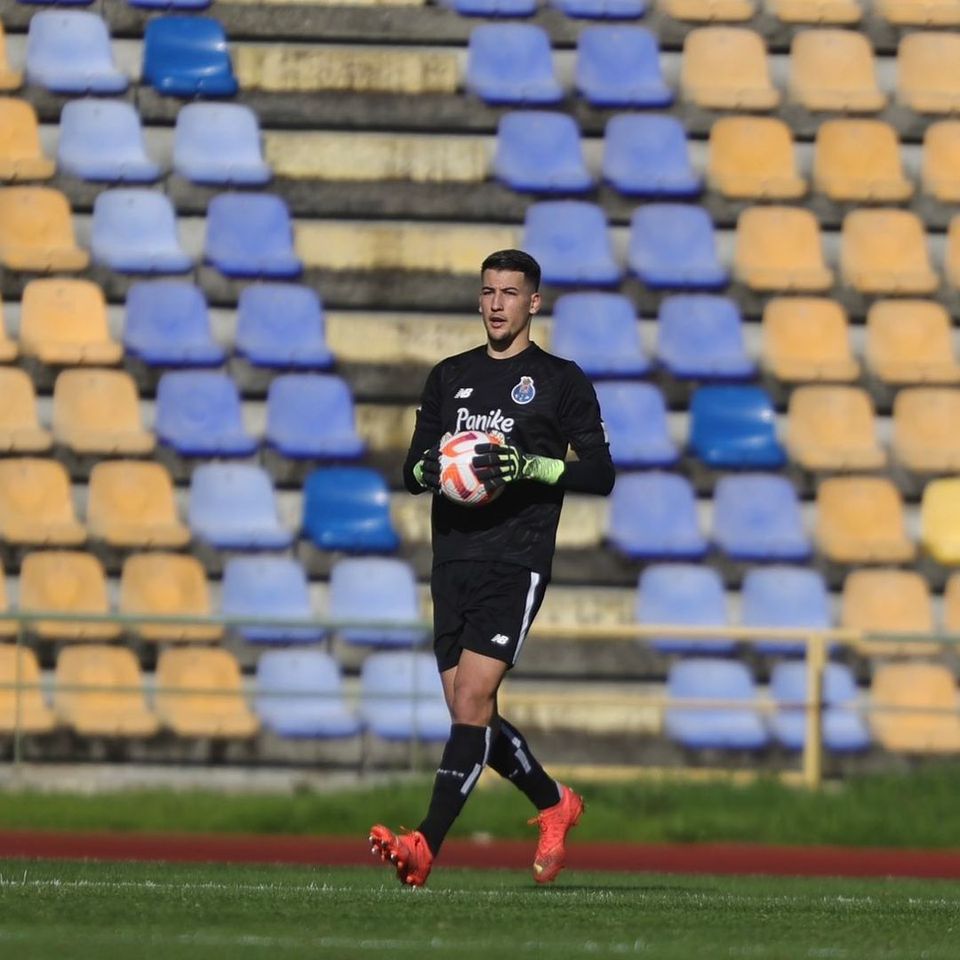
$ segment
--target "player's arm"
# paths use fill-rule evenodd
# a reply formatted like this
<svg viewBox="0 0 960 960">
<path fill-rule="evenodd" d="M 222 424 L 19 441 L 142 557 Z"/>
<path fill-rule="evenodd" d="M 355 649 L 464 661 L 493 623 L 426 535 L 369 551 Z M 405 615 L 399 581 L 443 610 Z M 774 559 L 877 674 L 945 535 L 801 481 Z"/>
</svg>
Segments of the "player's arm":
<svg viewBox="0 0 960 960">
<path fill-rule="evenodd" d="M 402 469 L 404 486 L 411 494 L 419 494 L 429 490 L 435 492 L 439 490 L 439 446 L 441 435 L 439 374 L 434 366 L 427 378 L 416 415 L 416 423 L 412 439 Z"/>
</svg>

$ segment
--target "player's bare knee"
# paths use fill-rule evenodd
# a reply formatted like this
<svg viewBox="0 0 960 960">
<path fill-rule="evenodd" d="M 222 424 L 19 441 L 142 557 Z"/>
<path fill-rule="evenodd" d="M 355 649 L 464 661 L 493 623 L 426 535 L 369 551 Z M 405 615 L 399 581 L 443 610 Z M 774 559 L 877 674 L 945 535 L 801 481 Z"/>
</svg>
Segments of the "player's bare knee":
<svg viewBox="0 0 960 960">
<path fill-rule="evenodd" d="M 458 684 L 454 692 L 452 707 L 452 722 L 483 726 L 489 725 L 495 712 L 495 694 L 481 686 L 468 683 Z"/>
</svg>

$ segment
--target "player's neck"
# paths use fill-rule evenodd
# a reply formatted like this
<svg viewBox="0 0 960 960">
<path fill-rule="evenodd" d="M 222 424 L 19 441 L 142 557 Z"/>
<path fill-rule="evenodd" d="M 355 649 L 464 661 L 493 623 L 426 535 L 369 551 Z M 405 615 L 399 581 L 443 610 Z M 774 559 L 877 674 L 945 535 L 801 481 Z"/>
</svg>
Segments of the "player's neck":
<svg viewBox="0 0 960 960">
<path fill-rule="evenodd" d="M 508 343 L 493 342 L 488 339 L 486 351 L 488 356 L 494 359 L 501 360 L 509 359 L 518 355 L 527 349 L 531 344 L 531 340 L 528 334 L 521 336 L 520 334 Z"/>
</svg>

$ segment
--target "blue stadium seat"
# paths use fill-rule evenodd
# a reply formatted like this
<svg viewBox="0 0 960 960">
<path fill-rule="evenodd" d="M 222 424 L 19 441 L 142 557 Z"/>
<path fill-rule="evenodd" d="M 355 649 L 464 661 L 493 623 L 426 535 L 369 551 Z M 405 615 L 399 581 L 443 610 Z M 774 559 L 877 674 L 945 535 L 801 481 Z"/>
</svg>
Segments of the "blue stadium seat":
<svg viewBox="0 0 960 960">
<path fill-rule="evenodd" d="M 629 474 L 618 476 L 611 498 L 607 536 L 613 546 L 631 558 L 693 560 L 703 558 L 708 548 L 702 532 L 694 492 L 688 480 L 680 475 L 654 471 L 647 473 Z"/>
<path fill-rule="evenodd" d="M 708 466 L 720 469 L 730 468 L 775 469 L 786 464 L 786 454 L 777 437 L 775 409 L 768 393 L 763 387 L 748 385 L 707 385 L 694 390 L 690 406 L 690 446 L 694 455 Z"/>
<path fill-rule="evenodd" d="M 741 589 L 741 622 L 747 627 L 808 628 L 819 630 L 833 629 L 829 594 L 822 575 L 814 569 L 796 566 L 774 565 L 750 569 L 745 575 Z M 760 653 L 774 655 L 802 655 L 806 648 L 802 642 L 771 638 L 752 642 L 752 646 Z"/>
<path fill-rule="evenodd" d="M 666 408 L 661 390 L 653 384 L 627 381 L 605 381 L 595 385 L 604 423 L 609 440 L 611 455 L 617 469 L 632 469 L 670 466 L 678 460 L 679 452 L 669 432 Z"/>
<path fill-rule="evenodd" d="M 537 105 L 555 104 L 563 100 L 563 91 L 555 75 L 549 36 L 541 27 L 531 24 L 489 23 L 474 27 L 470 34 L 466 75 L 466 89 L 488 103 L 502 104 Z"/>
<path fill-rule="evenodd" d="M 336 466 L 318 468 L 307 477 L 304 488 L 303 526 L 305 534 L 320 549 L 353 552 L 393 552 L 399 545 L 399 538 L 393 526 L 390 514 L 389 492 L 383 477 L 374 470 L 365 467 Z"/>
<path fill-rule="evenodd" d="M 158 383 L 154 427 L 158 440 L 183 456 L 204 457 L 222 457 L 249 456 L 257 450 L 258 442 L 244 428 L 240 397 L 236 384 L 229 375 L 218 371 L 194 370 L 181 370 L 163 373 Z"/>
<path fill-rule="evenodd" d="M 212 367 L 221 365 L 226 357 L 224 348 L 213 339 L 207 303 L 202 290 L 191 282 L 172 280 L 156 280 L 134 283 L 127 293 L 123 340 L 125 352 L 151 366 L 166 367 Z"/>
<path fill-rule="evenodd" d="M 755 473 L 725 475 L 718 480 L 714 493 L 713 539 L 724 553 L 733 560 L 803 562 L 810 557 L 811 551 L 809 539 L 804 529 L 802 514 L 796 491 L 788 479 L 781 476 Z"/>
<path fill-rule="evenodd" d="M 224 193 L 214 197 L 208 205 L 204 251 L 205 261 L 227 276 L 287 279 L 299 276 L 304 267 L 294 250 L 292 224 L 286 203 L 281 197 L 270 194 Z"/>
<path fill-rule="evenodd" d="M 271 170 L 263 159 L 258 118 L 251 108 L 243 104 L 198 102 L 185 105 L 178 112 L 174 131 L 173 168 L 176 173 L 194 183 L 253 186 L 264 185 L 271 179 Z"/>
<path fill-rule="evenodd" d="M 697 206 L 673 203 L 651 203 L 637 208 L 631 218 L 628 252 L 628 267 L 649 287 L 655 289 L 717 290 L 727 285 L 729 273 L 718 259 L 717 247 L 712 220 L 706 210 Z"/>
<path fill-rule="evenodd" d="M 196 467 L 191 476 L 188 511 L 188 523 L 195 536 L 219 549 L 254 550 L 286 549 L 292 543 L 293 535 L 281 525 L 271 479 L 263 468 L 249 464 L 207 463 Z"/>
<path fill-rule="evenodd" d="M 225 97 L 234 96 L 239 89 L 231 63 L 225 31 L 219 21 L 213 18 L 196 16 L 162 16 L 148 21 L 144 32 L 142 76 L 144 81 L 162 95 L 190 98 L 198 96 Z"/>
<path fill-rule="evenodd" d="M 492 168 L 496 178 L 512 189 L 520 191 L 567 194 L 584 192 L 593 188 L 594 180 L 585 164 L 578 125 L 572 117 L 564 113 L 532 110 L 519 110 L 505 113 L 498 123 L 497 138 Z"/>
<path fill-rule="evenodd" d="M 643 16 L 646 11 L 646 0 L 549 0 L 549 6 L 570 17 L 588 19 L 608 19 L 612 20 L 627 19 L 635 19 Z"/>
<path fill-rule="evenodd" d="M 348 384 L 339 376 L 314 374 L 288 374 L 273 378 L 268 391 L 265 442 L 285 457 L 305 459 L 355 459 L 363 453 L 365 445 L 356 430 L 353 397 Z"/>
<path fill-rule="evenodd" d="M 148 188 L 120 188 L 102 191 L 94 202 L 91 232 L 91 246 L 94 259 L 100 264 L 121 273 L 185 273 L 193 267 L 193 261 L 180 245 L 174 209 L 168 197 L 159 191 Z"/>
<path fill-rule="evenodd" d="M 722 580 L 715 569 L 703 565 L 679 563 L 675 564 L 653 564 L 644 569 L 638 581 L 635 615 L 637 622 L 644 625 L 669 625 L 681 627 L 707 627 L 722 626 L 729 623 L 726 594 Z M 699 638 L 672 636 L 659 636 L 651 638 L 649 642 L 653 649 L 663 654 L 732 654 L 736 648 L 735 641 L 722 635 Z"/>
<path fill-rule="evenodd" d="M 211 5 L 212 0 L 126 0 L 130 6 L 147 9 L 194 10 L 205 9 Z"/>
<path fill-rule="evenodd" d="M 333 365 L 333 356 L 326 343 L 324 311 L 314 289 L 296 284 L 264 283 L 246 286 L 240 293 L 237 309 L 237 326 L 234 347 L 237 353 L 254 366 L 297 369 L 326 369 Z"/>
<path fill-rule="evenodd" d="M 575 88 L 593 106 L 614 108 L 643 107 L 652 108 L 669 106 L 673 100 L 673 93 L 664 80 L 661 70 L 657 40 L 651 32 L 642 27 L 613 25 L 598 25 L 585 28 L 579 33 L 575 71 Z"/>
<path fill-rule="evenodd" d="M 672 701 L 680 703 L 687 700 L 743 702 L 743 706 L 670 706 L 665 710 L 664 727 L 667 737 L 690 749 L 724 749 L 757 750 L 768 746 L 770 738 L 758 709 L 759 703 L 756 686 L 745 664 L 735 661 L 704 657 L 694 657 L 673 663 L 668 673 L 667 692 Z"/>
<path fill-rule="evenodd" d="M 433 654 L 408 651 L 370 653 L 363 661 L 360 679 L 361 698 L 360 713 L 364 727 L 370 732 L 386 740 L 403 741 L 412 739 L 439 743 L 447 740 L 450 732 L 450 717 L 444 701 L 442 686 Z"/>
<path fill-rule="evenodd" d="M 756 372 L 756 365 L 746 352 L 741 314 L 735 301 L 724 297 L 702 294 L 670 296 L 662 299 L 658 315 L 656 357 L 673 377 L 680 379 L 711 380 L 741 380 L 753 377 Z"/>
<path fill-rule="evenodd" d="M 528 17 L 535 14 L 538 6 L 538 0 L 441 0 L 441 5 L 453 10 L 462 16 L 468 16 L 488 18 L 509 17 Z"/>
<path fill-rule="evenodd" d="M 286 557 L 265 555 L 259 556 L 232 557 L 227 560 L 223 573 L 221 608 L 224 616 L 272 620 L 310 620 L 315 618 L 310 598 L 308 581 L 304 569 L 296 560 Z M 243 625 L 235 628 L 246 642 L 276 644 L 317 643 L 325 637 L 326 631 L 319 626 L 315 628 L 271 625 Z"/>
<path fill-rule="evenodd" d="M 651 362 L 641 341 L 639 321 L 631 301 L 624 294 L 602 291 L 598 292 L 579 292 L 564 294 L 555 301 L 552 317 L 551 351 L 557 355 L 574 360 L 590 378 L 642 376 L 650 372 Z"/>
<path fill-rule="evenodd" d="M 693 197 L 700 193 L 702 186 L 701 176 L 694 170 L 690 159 L 684 127 L 675 117 L 663 115 L 619 114 L 607 121 L 604 137 L 602 169 L 604 179 L 622 194 L 647 197 L 680 198 Z"/>
<path fill-rule="evenodd" d="M 59 172 L 93 181 L 148 183 L 158 180 L 162 172 L 161 167 L 150 159 L 146 152 L 139 114 L 133 104 L 126 101 L 84 98 L 68 101 L 61 111 L 58 138 L 57 164 Z"/>
<path fill-rule="evenodd" d="M 565 285 L 614 285 L 620 282 L 622 271 L 615 259 L 605 213 L 599 205 L 585 201 L 569 200 L 555 200 L 529 204 L 526 211 L 522 247 L 541 264 L 543 282 L 548 284 Z"/>
<path fill-rule="evenodd" d="M 387 557 L 356 557 L 340 559 L 333 567 L 330 577 L 329 614 L 332 621 L 381 621 L 385 623 L 420 622 L 422 618 L 414 571 L 406 561 Z M 404 627 L 368 625 L 336 628 L 339 636 L 350 644 L 377 646 L 412 646 L 424 642 L 428 632 L 422 627 Z"/>
<path fill-rule="evenodd" d="M 99 14 L 85 11 L 65 10 L 43 10 L 32 15 L 28 29 L 25 71 L 27 82 L 59 94 L 114 94 L 123 92 L 128 86 L 128 78 L 115 66 L 107 24 Z"/>
</svg>

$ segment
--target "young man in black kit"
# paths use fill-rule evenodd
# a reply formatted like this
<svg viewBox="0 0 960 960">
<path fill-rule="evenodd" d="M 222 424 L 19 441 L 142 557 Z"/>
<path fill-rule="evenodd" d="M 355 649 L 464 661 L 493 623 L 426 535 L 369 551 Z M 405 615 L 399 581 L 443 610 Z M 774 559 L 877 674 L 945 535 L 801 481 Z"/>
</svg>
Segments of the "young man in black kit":
<svg viewBox="0 0 960 960">
<path fill-rule="evenodd" d="M 486 764 L 513 783 L 537 806 L 540 835 L 533 867 L 536 882 L 551 882 L 564 866 L 566 834 L 583 813 L 583 798 L 545 774 L 520 732 L 497 712 L 497 692 L 505 674 L 516 662 L 549 580 L 558 522 L 565 490 L 607 495 L 614 485 L 614 472 L 595 390 L 577 364 L 548 354 L 530 341 L 530 320 L 540 307 L 540 266 L 520 250 L 500 250 L 482 263 L 479 305 L 488 342 L 438 363 L 427 377 L 403 474 L 407 489 L 415 494 L 432 491 L 434 646 L 452 726 L 436 776 L 428 812 L 417 830 L 397 835 L 378 823 L 370 832 L 371 851 L 394 864 L 401 883 L 423 886 L 444 839 Z M 496 499 L 479 508 L 463 507 L 439 494 L 439 447 L 445 438 L 466 429 L 499 434 L 504 444 L 480 444 L 475 448 L 474 469 L 489 490 L 504 487 Z M 566 462 L 568 446 L 579 459 Z"/>
</svg>

